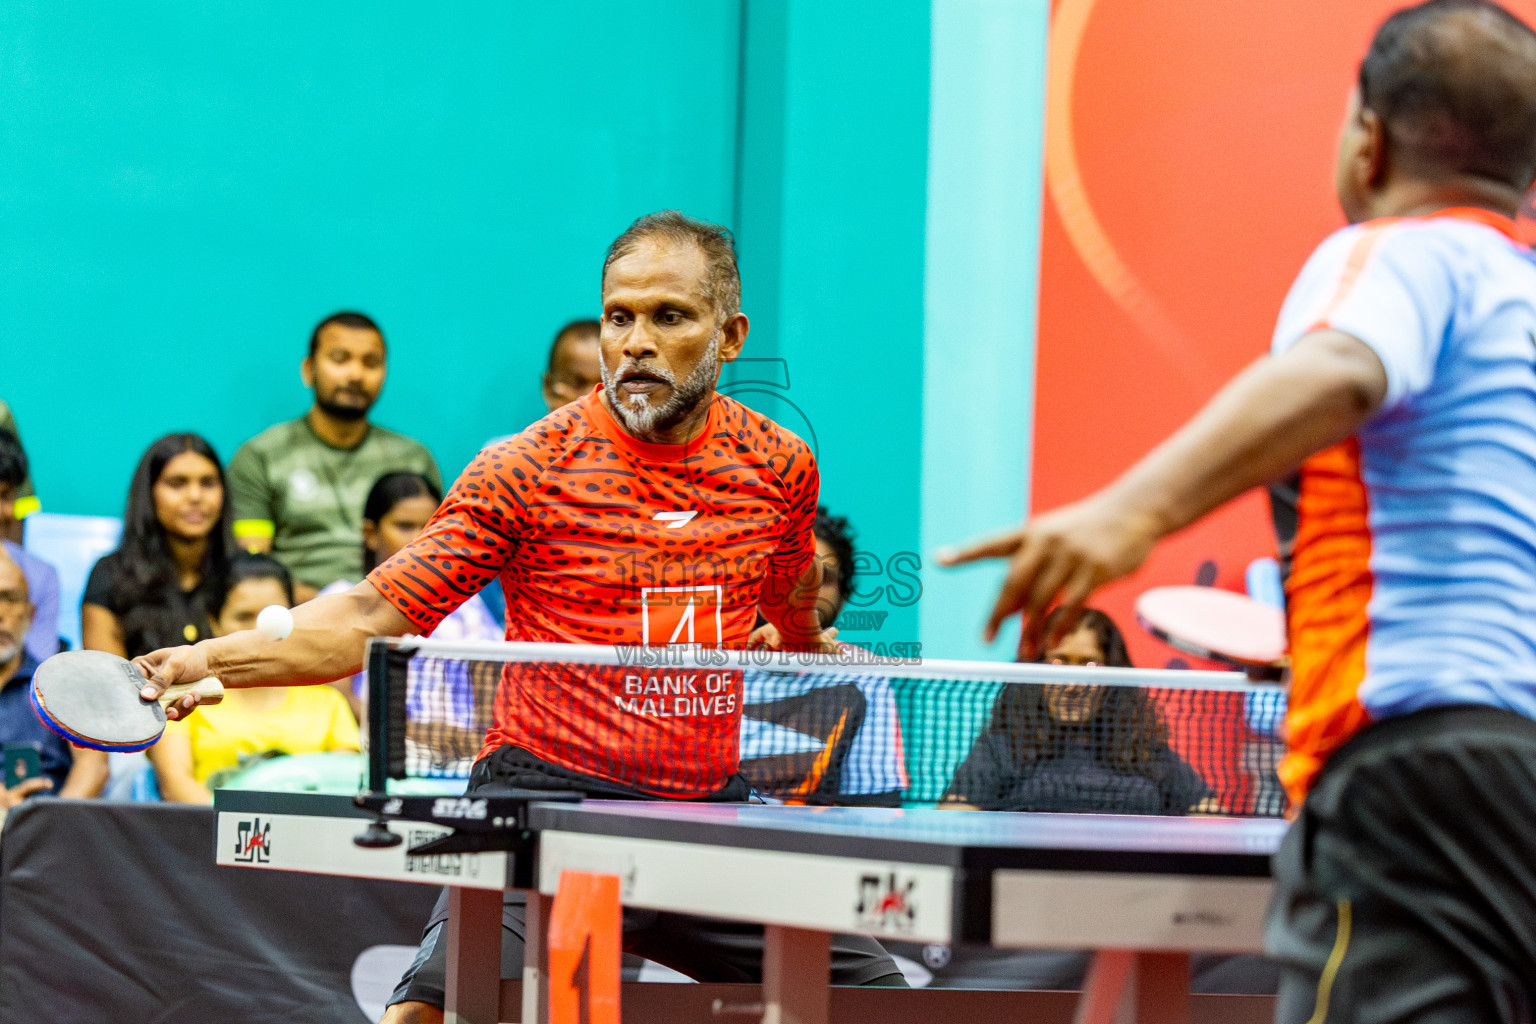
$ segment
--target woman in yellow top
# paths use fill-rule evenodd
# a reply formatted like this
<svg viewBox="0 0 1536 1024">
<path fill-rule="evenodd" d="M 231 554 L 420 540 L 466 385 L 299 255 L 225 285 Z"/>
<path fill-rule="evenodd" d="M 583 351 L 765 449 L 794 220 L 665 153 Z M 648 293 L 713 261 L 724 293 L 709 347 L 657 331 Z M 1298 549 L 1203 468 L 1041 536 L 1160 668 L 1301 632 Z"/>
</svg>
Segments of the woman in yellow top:
<svg viewBox="0 0 1536 1024">
<path fill-rule="evenodd" d="M 214 773 L 237 766 L 242 758 L 274 751 L 288 754 L 359 750 L 358 726 L 343 696 L 328 685 L 230 689 L 221 704 L 200 708 L 197 715 L 170 723 L 158 743 L 148 751 L 163 799 L 173 802 L 210 804 L 213 798 L 206 782 Z M 215 636 L 253 628 L 259 611 L 268 605 L 293 606 L 293 585 L 286 568 L 268 555 L 241 554 L 231 561 L 224 597 L 211 624 Z"/>
</svg>

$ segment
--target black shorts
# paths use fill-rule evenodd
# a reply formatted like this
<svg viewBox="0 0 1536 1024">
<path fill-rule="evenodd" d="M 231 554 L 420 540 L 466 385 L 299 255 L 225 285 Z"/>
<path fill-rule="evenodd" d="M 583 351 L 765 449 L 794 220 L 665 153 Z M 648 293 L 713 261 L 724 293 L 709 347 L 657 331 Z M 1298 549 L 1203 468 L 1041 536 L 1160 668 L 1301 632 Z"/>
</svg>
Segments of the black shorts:
<svg viewBox="0 0 1536 1024">
<path fill-rule="evenodd" d="M 623 939 L 627 978 L 633 978 L 641 957 L 660 963 L 701 982 L 760 983 L 764 928 L 759 925 L 628 908 L 623 912 Z M 492 784 L 551 790 L 579 790 L 601 799 L 655 799 L 643 794 L 552 765 L 521 749 L 505 745 L 475 764 L 467 793 Z M 442 1006 L 445 1002 L 447 893 L 445 889 L 427 925 L 416 957 L 388 1002 L 413 1001 Z M 831 980 L 833 984 L 906 986 L 898 966 L 875 940 L 859 936 L 834 935 L 831 950 Z M 525 897 L 520 890 L 506 891 L 502 917 L 502 978 L 521 978 L 523 965 Z M 740 776 L 733 776 L 722 789 L 703 799 L 714 801 L 742 801 L 750 790 Z"/>
<path fill-rule="evenodd" d="M 1267 925 L 1266 947 L 1282 968 L 1277 1024 L 1473 1024 L 1530 1022 L 1536 1019 L 1536 721 L 1495 708 L 1460 706 L 1420 712 L 1368 727 L 1329 760 L 1275 858 L 1276 887 Z"/>
</svg>

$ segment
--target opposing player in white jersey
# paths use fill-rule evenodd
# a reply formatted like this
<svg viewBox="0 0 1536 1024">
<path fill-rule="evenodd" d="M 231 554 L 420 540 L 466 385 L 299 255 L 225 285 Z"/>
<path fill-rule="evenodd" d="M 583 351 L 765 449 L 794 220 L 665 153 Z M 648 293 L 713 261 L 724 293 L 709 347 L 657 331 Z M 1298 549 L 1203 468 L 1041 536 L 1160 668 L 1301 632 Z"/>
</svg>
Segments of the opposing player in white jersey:
<svg viewBox="0 0 1536 1024">
<path fill-rule="evenodd" d="M 1012 560 L 987 630 L 1016 610 L 1025 612 L 1027 644 L 1038 641 L 1040 615 L 1057 600 L 1079 606 L 1095 586 L 1135 570 L 1155 542 L 1243 491 L 1300 468 L 1299 519 L 1287 596 L 1293 672 L 1283 779 L 1301 810 L 1278 858 L 1268 937 L 1271 952 L 1286 968 L 1277 1015 L 1282 1022 L 1531 1022 L 1536 1016 L 1536 262 L 1516 238 L 1513 218 L 1536 173 L 1536 32 L 1487 0 L 1436 0 L 1395 14 L 1380 28 L 1361 67 L 1339 147 L 1336 190 L 1351 226 L 1327 239 L 1306 264 L 1282 310 L 1271 354 L 1238 377 L 1183 429 L 1103 491 L 947 558 L 952 563 L 994 555 Z"/>
</svg>

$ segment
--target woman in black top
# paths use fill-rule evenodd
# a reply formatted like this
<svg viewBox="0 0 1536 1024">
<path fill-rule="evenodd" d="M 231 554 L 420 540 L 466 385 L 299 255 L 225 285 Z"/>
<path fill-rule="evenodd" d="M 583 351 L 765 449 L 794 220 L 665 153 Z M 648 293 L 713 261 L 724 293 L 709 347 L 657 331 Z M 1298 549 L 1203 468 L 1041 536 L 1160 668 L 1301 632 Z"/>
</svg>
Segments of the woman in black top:
<svg viewBox="0 0 1536 1024">
<path fill-rule="evenodd" d="M 192 643 L 211 635 L 209 622 L 217 606 L 234 549 L 222 467 L 208 442 L 194 434 L 171 434 L 155 442 L 141 458 L 130 486 L 120 547 L 97 562 L 87 584 L 82 605 L 83 646 L 131 658 L 161 647 Z"/>
<path fill-rule="evenodd" d="M 1073 684 L 1009 684 L 998 699 L 989 722 L 951 782 L 945 801 L 991 810 L 1174 815 L 1213 808 L 1211 792 L 1202 779 L 1168 744 L 1166 725 L 1144 690 L 1134 686 L 1092 686 Z M 1103 611 L 1084 611 L 1078 625 L 1039 660 L 1053 664 L 1131 666 L 1124 639 L 1115 623 Z"/>
<path fill-rule="evenodd" d="M 161 437 L 143 454 L 131 482 L 119 548 L 98 561 L 88 580 L 82 602 L 82 647 L 131 658 L 162 647 L 193 643 L 211 636 L 210 620 L 217 611 L 234 549 L 222 467 L 210 444 L 196 434 L 182 433 Z M 66 795 L 95 796 L 106 783 L 110 765 L 104 752 L 75 747 L 75 767 Z"/>
</svg>

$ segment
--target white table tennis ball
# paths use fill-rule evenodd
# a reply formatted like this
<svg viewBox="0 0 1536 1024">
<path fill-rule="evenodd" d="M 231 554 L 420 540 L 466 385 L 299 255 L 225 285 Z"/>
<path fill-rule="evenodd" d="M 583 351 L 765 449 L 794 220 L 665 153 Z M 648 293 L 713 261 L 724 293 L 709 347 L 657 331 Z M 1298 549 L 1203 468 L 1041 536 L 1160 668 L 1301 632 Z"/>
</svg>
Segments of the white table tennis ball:
<svg viewBox="0 0 1536 1024">
<path fill-rule="evenodd" d="M 282 640 L 290 635 L 294 626 L 292 613 L 288 608 L 278 605 L 271 605 L 262 609 L 256 618 L 256 629 L 271 640 Z"/>
</svg>

